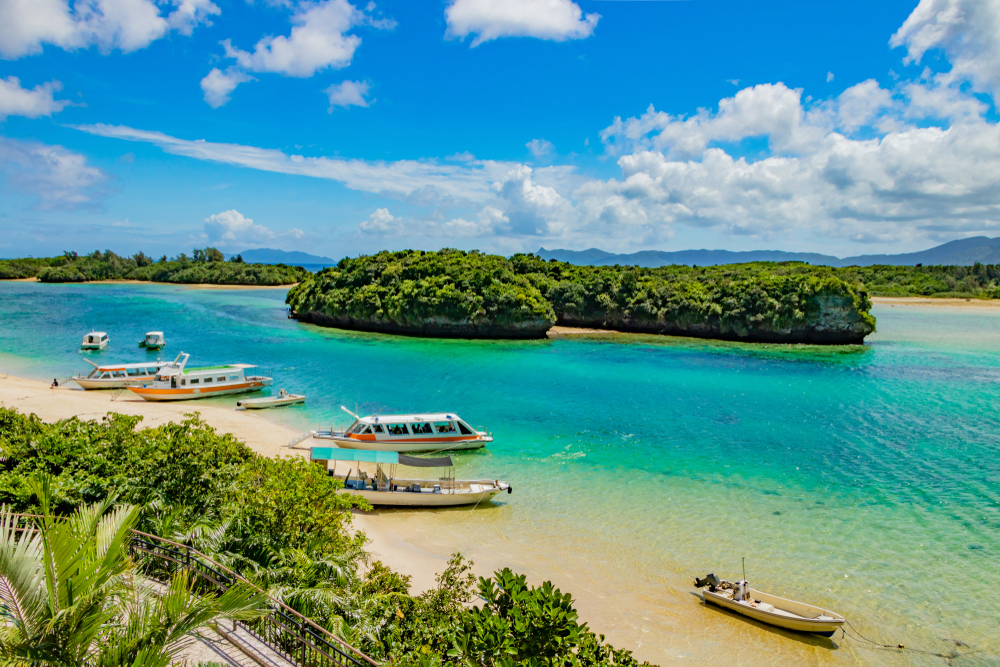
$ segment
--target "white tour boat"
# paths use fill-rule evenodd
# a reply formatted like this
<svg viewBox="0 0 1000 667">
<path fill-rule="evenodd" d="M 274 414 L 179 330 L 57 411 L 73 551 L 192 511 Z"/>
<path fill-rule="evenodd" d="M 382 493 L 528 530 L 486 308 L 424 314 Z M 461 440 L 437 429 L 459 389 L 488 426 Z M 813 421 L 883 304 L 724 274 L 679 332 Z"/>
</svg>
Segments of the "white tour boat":
<svg viewBox="0 0 1000 667">
<path fill-rule="evenodd" d="M 343 410 L 355 418 L 354 422 L 345 430 L 312 431 L 313 438 L 333 441 L 339 448 L 402 452 L 480 449 L 493 440 L 492 434 L 472 427 L 453 413 L 441 413 L 414 415 L 373 415 L 361 417 L 342 406 Z"/>
<path fill-rule="evenodd" d="M 154 351 L 160 350 L 164 348 L 166 344 L 163 332 L 159 331 L 153 331 L 151 332 L 147 332 L 143 340 L 138 343 L 139 347 Z"/>
<path fill-rule="evenodd" d="M 396 452 L 351 450 L 323 447 L 311 449 L 311 460 L 325 468 L 332 477 L 343 478 L 346 492 L 364 498 L 376 506 L 431 507 L 443 507 L 465 505 L 475 505 L 492 501 L 494 497 L 504 491 L 511 494 L 512 488 L 508 483 L 497 480 L 459 480 L 454 478 L 454 467 L 451 457 L 427 458 L 410 457 Z M 396 477 L 397 465 L 420 468 L 445 468 L 445 475 L 435 480 Z M 361 464 L 366 462 L 376 464 L 374 476 L 370 478 L 367 473 L 360 470 Z M 339 467 L 348 469 L 338 475 L 337 462 L 345 463 Z"/>
<path fill-rule="evenodd" d="M 102 332 L 92 331 L 92 332 L 84 336 L 81 345 L 81 350 L 102 350 L 106 348 L 109 343 L 109 338 L 106 332 Z"/>
<path fill-rule="evenodd" d="M 734 583 L 722 580 L 710 573 L 703 579 L 696 579 L 696 587 L 708 587 L 703 593 L 703 598 L 706 603 L 714 604 L 761 622 L 794 631 L 810 633 L 831 637 L 845 622 L 845 618 L 834 612 L 803 603 L 785 599 L 751 588 L 745 580 Z"/>
<path fill-rule="evenodd" d="M 85 390 L 104 389 L 116 389 L 125 387 L 129 382 L 147 382 L 152 380 L 157 372 L 172 362 L 156 361 L 141 363 L 98 365 L 86 359 L 83 359 L 95 367 L 89 374 L 72 376 L 71 380 Z"/>
<path fill-rule="evenodd" d="M 280 407 L 297 404 L 305 402 L 305 395 L 291 394 L 282 388 L 276 396 L 271 396 L 246 399 L 237 401 L 237 406 L 247 409 L 261 409 L 275 407 Z"/>
<path fill-rule="evenodd" d="M 257 366 L 250 364 L 237 364 L 196 368 L 185 368 L 190 354 L 181 352 L 174 362 L 162 368 L 151 381 L 139 383 L 135 385 L 129 384 L 128 389 L 148 401 L 161 401 L 188 400 L 256 391 L 272 384 L 272 378 L 257 371 Z"/>
</svg>

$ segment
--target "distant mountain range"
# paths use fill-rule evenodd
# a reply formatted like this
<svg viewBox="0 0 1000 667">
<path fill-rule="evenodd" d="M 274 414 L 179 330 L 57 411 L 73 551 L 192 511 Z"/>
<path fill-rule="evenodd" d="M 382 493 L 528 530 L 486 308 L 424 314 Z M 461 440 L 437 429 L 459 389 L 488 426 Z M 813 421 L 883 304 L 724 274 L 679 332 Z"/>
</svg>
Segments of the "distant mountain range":
<svg viewBox="0 0 1000 667">
<path fill-rule="evenodd" d="M 260 248 L 248 250 L 230 255 L 225 255 L 229 258 L 237 254 L 241 255 L 245 262 L 251 263 L 272 264 L 284 263 L 290 265 L 319 264 L 334 265 L 337 261 L 327 257 L 313 255 L 299 251 L 284 251 L 276 249 Z"/>
<path fill-rule="evenodd" d="M 656 267 L 674 264 L 705 266 L 763 261 L 799 261 L 811 264 L 839 267 L 849 266 L 892 265 L 972 265 L 977 262 L 985 264 L 1000 264 L 1000 238 L 991 238 L 980 236 L 950 242 L 924 251 L 891 255 L 865 255 L 843 258 L 815 253 L 800 253 L 768 250 L 739 252 L 722 250 L 644 251 L 628 254 L 616 254 L 593 248 L 581 251 L 542 248 L 535 254 L 547 260 L 552 259 L 578 265 L 626 265 L 648 267 Z"/>
</svg>

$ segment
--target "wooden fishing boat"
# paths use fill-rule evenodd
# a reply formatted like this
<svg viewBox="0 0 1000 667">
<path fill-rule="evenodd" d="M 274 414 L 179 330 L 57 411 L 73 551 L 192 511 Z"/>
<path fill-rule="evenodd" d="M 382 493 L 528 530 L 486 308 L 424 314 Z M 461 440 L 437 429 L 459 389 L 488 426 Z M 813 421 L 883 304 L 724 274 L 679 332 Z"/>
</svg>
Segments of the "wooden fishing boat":
<svg viewBox="0 0 1000 667">
<path fill-rule="evenodd" d="M 157 372 L 152 381 L 133 384 L 129 383 L 128 390 L 148 401 L 166 401 L 189 400 L 256 391 L 272 385 L 272 378 L 258 371 L 255 364 L 236 364 L 195 368 L 185 368 L 190 354 L 181 352 L 175 360 Z"/>
<path fill-rule="evenodd" d="M 718 579 L 714 574 L 710 574 L 703 580 L 696 580 L 696 587 L 708 586 L 702 593 L 704 601 L 727 609 L 761 622 L 794 631 L 816 634 L 831 637 L 845 622 L 845 618 L 834 612 L 811 605 L 778 597 L 749 587 L 746 581 L 733 583 Z"/>
<path fill-rule="evenodd" d="M 492 501 L 495 496 L 503 492 L 512 493 L 512 488 L 508 483 L 498 480 L 459 480 L 454 478 L 454 466 L 450 456 L 431 458 L 412 457 L 396 452 L 351 450 L 323 447 L 312 448 L 310 457 L 313 462 L 324 467 L 331 476 L 342 479 L 347 493 L 363 497 L 375 506 L 418 507 L 443 507 L 480 504 Z M 396 476 L 397 466 L 421 468 L 445 468 L 445 474 L 437 479 L 417 479 Z M 359 469 L 364 462 L 376 464 L 375 474 L 371 478 Z M 337 463 L 342 462 L 341 469 L 347 468 L 346 473 L 338 474 Z"/>
<path fill-rule="evenodd" d="M 342 406 L 343 410 L 356 420 L 344 430 L 311 431 L 313 438 L 332 441 L 339 448 L 403 452 L 468 450 L 482 448 L 493 440 L 492 435 L 485 430 L 474 428 L 454 413 L 424 413 L 420 415 L 373 415 L 361 417 Z"/>
<path fill-rule="evenodd" d="M 144 348 L 150 351 L 157 351 L 162 349 L 165 347 L 166 343 L 163 332 L 159 331 L 146 332 L 144 339 L 138 343 L 139 348 Z"/>
<path fill-rule="evenodd" d="M 83 337 L 81 345 L 81 350 L 103 350 L 109 343 L 109 339 L 108 334 L 104 332 L 93 331 Z"/>
<path fill-rule="evenodd" d="M 254 398 L 237 401 L 237 406 L 247 409 L 260 409 L 285 406 L 297 404 L 305 402 L 305 395 L 291 394 L 284 389 L 280 389 L 279 393 L 275 396 Z"/>
<path fill-rule="evenodd" d="M 72 375 L 71 380 L 86 390 L 123 388 L 132 382 L 147 382 L 153 380 L 156 373 L 171 362 L 160 361 L 140 363 L 99 365 L 87 359 L 83 360 L 95 367 L 89 374 Z"/>
</svg>

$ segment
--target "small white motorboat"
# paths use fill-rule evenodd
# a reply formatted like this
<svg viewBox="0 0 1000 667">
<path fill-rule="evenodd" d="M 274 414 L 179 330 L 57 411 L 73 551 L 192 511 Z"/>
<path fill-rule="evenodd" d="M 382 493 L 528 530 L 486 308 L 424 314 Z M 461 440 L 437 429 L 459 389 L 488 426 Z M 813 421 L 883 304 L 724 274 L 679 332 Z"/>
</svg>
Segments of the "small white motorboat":
<svg viewBox="0 0 1000 667">
<path fill-rule="evenodd" d="M 138 343 L 140 348 L 144 348 L 151 351 L 155 351 L 163 349 L 165 347 L 166 343 L 163 332 L 159 331 L 146 332 L 144 339 Z"/>
<path fill-rule="evenodd" d="M 291 394 L 282 388 L 276 396 L 254 398 L 237 401 L 237 406 L 247 409 L 259 409 L 284 406 L 297 404 L 305 402 L 305 396 L 298 394 Z"/>
<path fill-rule="evenodd" d="M 704 601 L 727 609 L 761 622 L 794 631 L 817 634 L 830 637 L 844 624 L 845 618 L 834 612 L 800 602 L 784 599 L 749 587 L 748 583 L 744 580 L 735 583 L 721 580 L 713 574 L 709 574 L 703 579 L 696 579 L 695 586 L 699 588 L 708 587 L 702 593 Z"/>
<path fill-rule="evenodd" d="M 102 332 L 92 331 L 92 332 L 84 336 L 81 345 L 81 350 L 102 350 L 106 348 L 109 343 L 109 338 L 106 332 Z"/>
<path fill-rule="evenodd" d="M 340 449 L 323 447 L 316 447 L 311 450 L 311 461 L 324 466 L 331 476 L 341 478 L 337 471 L 337 462 L 346 462 L 348 470 L 342 478 L 347 493 L 363 497 L 375 506 L 418 507 L 442 507 L 479 504 L 492 501 L 494 497 L 504 491 L 512 493 L 511 485 L 501 480 L 459 480 L 454 478 L 454 465 L 450 456 L 431 458 L 412 457 L 396 452 Z M 445 475 L 435 479 L 416 479 L 396 477 L 396 465 L 421 468 L 446 468 Z M 370 477 L 359 469 L 362 462 L 377 464 L 374 477 Z"/>
<path fill-rule="evenodd" d="M 145 381 L 127 385 L 127 389 L 148 401 L 164 401 L 189 400 L 256 391 L 271 386 L 272 378 L 268 374 L 261 372 L 255 364 L 236 364 L 190 368 L 185 367 L 191 355 L 181 352 L 176 359 L 159 370 L 151 381 Z"/>
<path fill-rule="evenodd" d="M 80 374 L 72 376 L 72 380 L 85 390 L 104 389 L 117 389 L 125 387 L 131 382 L 145 382 L 153 380 L 156 373 L 171 362 L 158 361 L 152 362 L 124 364 L 99 365 L 87 359 L 83 360 L 94 366 L 94 370 L 87 374 Z"/>
</svg>

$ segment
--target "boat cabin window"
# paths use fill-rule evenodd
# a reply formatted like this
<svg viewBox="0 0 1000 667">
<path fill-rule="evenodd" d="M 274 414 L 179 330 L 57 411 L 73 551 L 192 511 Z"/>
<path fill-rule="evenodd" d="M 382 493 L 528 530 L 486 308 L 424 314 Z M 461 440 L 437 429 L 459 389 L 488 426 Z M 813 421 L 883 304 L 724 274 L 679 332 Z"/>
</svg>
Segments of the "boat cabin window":
<svg viewBox="0 0 1000 667">
<path fill-rule="evenodd" d="M 181 379 L 181 385 L 184 386 L 187 384 L 187 380 L 185 379 Z"/>
<path fill-rule="evenodd" d="M 366 427 L 361 433 L 362 434 L 370 434 L 371 432 L 371 431 L 370 427 Z"/>
<path fill-rule="evenodd" d="M 128 369 L 127 370 L 127 374 L 131 377 L 133 377 L 138 376 L 143 374 L 143 369 L 134 368 L 130 368 Z"/>
<path fill-rule="evenodd" d="M 111 375 L 109 372 L 105 371 L 106 372 L 102 372 L 100 377 L 106 379 L 111 377 Z"/>
<path fill-rule="evenodd" d="M 101 341 L 107 340 L 108 336 L 107 335 L 103 335 L 102 337 L 101 335 Z"/>
<path fill-rule="evenodd" d="M 429 434 L 433 433 L 433 431 L 430 423 L 412 423 L 411 426 L 412 432 L 415 434 Z"/>
<path fill-rule="evenodd" d="M 191 379 L 190 382 L 190 384 L 194 385 L 199 383 L 199 379 Z"/>
<path fill-rule="evenodd" d="M 373 424 L 371 427 L 372 432 L 375 433 L 383 433 L 384 431 L 382 425 L 378 424 Z"/>
<path fill-rule="evenodd" d="M 118 378 L 124 378 L 125 376 L 125 372 L 120 370 L 113 372 L 113 377 Z"/>
<path fill-rule="evenodd" d="M 388 434 L 393 435 L 408 435 L 408 430 L 406 424 L 387 424 L 386 427 Z"/>
<path fill-rule="evenodd" d="M 202 379 L 203 383 L 210 383 L 212 382 L 212 378 L 210 377 L 209 377 Z"/>
<path fill-rule="evenodd" d="M 217 378 L 217 382 L 224 382 L 226 381 L 226 377 L 224 376 L 222 376 Z"/>
<path fill-rule="evenodd" d="M 232 381 L 236 381 L 238 378 L 238 376 L 236 375 L 231 375 L 233 376 L 229 376 L 229 380 Z"/>
<path fill-rule="evenodd" d="M 462 435 L 473 435 L 473 432 L 467 425 L 460 421 L 458 421 L 457 424 Z"/>
<path fill-rule="evenodd" d="M 434 425 L 437 433 L 454 433 L 456 430 L 454 424 L 451 422 L 435 422 Z"/>
</svg>

